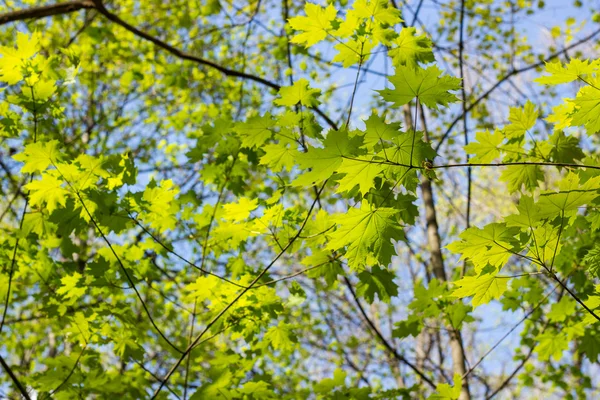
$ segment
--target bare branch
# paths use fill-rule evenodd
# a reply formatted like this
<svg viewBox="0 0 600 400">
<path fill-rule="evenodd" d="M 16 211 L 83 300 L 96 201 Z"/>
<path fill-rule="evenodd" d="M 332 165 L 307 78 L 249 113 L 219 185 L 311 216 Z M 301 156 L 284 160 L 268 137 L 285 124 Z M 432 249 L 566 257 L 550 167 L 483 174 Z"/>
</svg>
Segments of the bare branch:
<svg viewBox="0 0 600 400">
<path fill-rule="evenodd" d="M 34 7 L 15 11 L 0 15 L 0 25 L 3 25 L 12 22 L 30 19 L 38 19 L 50 16 L 60 15 L 75 12 L 84 9 L 92 9 L 96 7 L 92 1 L 68 1 L 70 2 L 59 3 L 46 6 Z"/>
</svg>

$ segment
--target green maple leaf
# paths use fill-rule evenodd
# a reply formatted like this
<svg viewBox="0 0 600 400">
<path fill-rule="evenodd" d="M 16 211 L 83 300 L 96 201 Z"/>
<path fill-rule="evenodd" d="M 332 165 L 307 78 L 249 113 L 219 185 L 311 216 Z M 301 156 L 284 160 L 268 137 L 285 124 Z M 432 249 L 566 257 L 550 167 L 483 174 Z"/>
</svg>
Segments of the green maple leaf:
<svg viewBox="0 0 600 400">
<path fill-rule="evenodd" d="M 332 220 L 339 225 L 337 230 L 331 234 L 331 240 L 326 248 L 333 250 L 339 250 L 347 246 L 346 255 L 348 259 L 348 265 L 354 268 L 366 265 L 367 261 L 371 259 L 386 266 L 391 261 L 391 257 L 396 253 L 392 240 L 400 240 L 403 236 L 402 230 L 395 217 L 399 211 L 391 208 L 376 208 L 364 201 L 360 209 L 352 208 L 345 214 L 338 214 Z"/>
<path fill-rule="evenodd" d="M 130 331 L 128 331 L 121 329 L 111 337 L 114 341 L 114 347 L 115 353 L 121 357 L 125 360 L 129 360 L 130 358 L 134 360 L 142 361 L 144 357 L 144 349 L 136 342 L 135 338 Z"/>
<path fill-rule="evenodd" d="M 423 133 L 418 131 L 405 133 L 401 132 L 392 140 L 393 146 L 382 150 L 376 155 L 380 158 L 403 166 L 388 165 L 386 172 L 389 179 L 396 180 L 403 185 L 409 190 L 415 190 L 418 183 L 417 174 L 417 169 L 413 168 L 411 170 L 410 166 L 421 166 L 425 160 L 433 160 L 437 154 L 432 148 L 430 144 L 422 140 Z"/>
<path fill-rule="evenodd" d="M 508 228 L 505 224 L 497 223 L 487 224 L 483 229 L 475 227 L 471 227 L 460 234 L 461 241 L 454 242 L 447 246 L 450 251 L 462 254 L 461 259 L 470 259 L 473 263 L 478 274 L 489 264 L 497 268 L 501 268 L 508 260 L 519 244 L 515 237 L 520 231 L 515 228 Z"/>
<path fill-rule="evenodd" d="M 276 398 L 279 396 L 271 389 L 271 385 L 268 383 L 263 381 L 251 382 L 253 381 L 244 383 L 242 388 L 238 389 L 237 391 L 245 395 L 253 396 L 250 398 L 263 399 L 267 399 Z"/>
<path fill-rule="evenodd" d="M 414 203 L 418 198 L 414 196 L 409 194 L 405 194 L 399 193 L 394 201 L 397 208 L 400 209 L 400 214 L 401 220 L 410 225 L 414 225 L 416 218 L 419 214 L 419 209 Z"/>
<path fill-rule="evenodd" d="M 377 43 L 372 40 L 368 40 L 364 38 L 361 40 L 349 40 L 344 43 L 337 43 L 334 47 L 339 53 L 331 60 L 334 62 L 342 62 L 343 67 L 347 68 L 362 61 L 366 61 L 374 47 Z"/>
<path fill-rule="evenodd" d="M 0 81 L 7 82 L 10 86 L 15 84 L 24 79 L 23 70 L 24 61 L 29 59 L 35 55 L 40 48 L 40 33 L 35 33 L 31 35 L 17 31 L 16 45 L 16 49 L 12 47 L 0 47 L 0 53 L 2 56 L 0 59 Z"/>
<path fill-rule="evenodd" d="M 409 132 L 405 133 L 401 132 L 394 138 L 393 142 L 394 146 L 390 149 L 378 152 L 378 156 L 388 156 L 387 160 L 406 165 L 420 166 L 423 161 L 427 159 L 432 160 L 437 155 L 429 143 L 422 141 L 423 133 L 418 131 L 413 134 L 413 132 Z"/>
<path fill-rule="evenodd" d="M 476 132 L 475 138 L 476 142 L 472 142 L 465 146 L 464 149 L 467 153 L 475 155 L 469 159 L 469 163 L 490 163 L 499 157 L 501 150 L 500 146 L 504 140 L 504 136 L 501 131 L 495 130 L 493 134 L 486 130 L 485 132 Z"/>
<path fill-rule="evenodd" d="M 272 131 L 271 128 L 277 123 L 272 118 L 270 113 L 266 113 L 265 115 L 253 117 L 242 123 L 237 123 L 234 128 L 237 133 L 241 136 L 242 142 L 242 146 L 245 147 L 251 148 L 263 145 L 272 135 Z"/>
<path fill-rule="evenodd" d="M 320 89 L 310 89 L 308 80 L 303 78 L 296 81 L 292 86 L 286 87 L 282 87 L 279 91 L 280 98 L 273 101 L 275 104 L 285 106 L 294 106 L 299 103 L 308 107 L 313 107 L 319 104 L 318 98 L 317 98 L 320 93 Z"/>
<path fill-rule="evenodd" d="M 462 324 L 475 321 L 475 319 L 469 313 L 473 311 L 473 307 L 465 304 L 461 302 L 457 302 L 447 305 L 444 311 L 452 327 L 456 329 L 461 329 Z"/>
<path fill-rule="evenodd" d="M 577 210 L 578 208 L 590 203 L 599 196 L 600 184 L 600 175 L 587 180 L 582 186 L 579 182 L 579 176 L 571 171 L 569 173 L 559 184 L 559 192 L 547 191 L 541 194 L 538 202 L 540 218 L 553 218 L 567 212 Z"/>
<path fill-rule="evenodd" d="M 559 362 L 562 357 L 563 352 L 569 348 L 569 341 L 566 334 L 561 332 L 547 332 L 540 333 L 536 338 L 539 342 L 539 344 L 535 350 L 541 361 L 547 361 L 553 358 Z"/>
<path fill-rule="evenodd" d="M 363 136 L 363 143 L 362 147 L 369 149 L 373 148 L 377 145 L 382 143 L 382 141 L 388 141 L 392 140 L 401 133 L 400 131 L 401 123 L 385 123 L 385 118 L 374 113 L 364 122 L 366 127 L 365 132 L 357 131 L 357 134 Z"/>
<path fill-rule="evenodd" d="M 400 10 L 394 7 L 390 7 L 387 0 L 355 0 L 353 7 L 358 16 L 364 18 L 372 18 L 381 24 L 392 26 L 403 21 L 400 17 Z"/>
<path fill-rule="evenodd" d="M 32 88 L 24 86 L 21 88 L 23 96 L 28 99 L 32 101 L 39 102 L 44 102 L 48 100 L 54 93 L 56 89 L 55 81 L 51 80 L 40 80 L 34 84 Z"/>
<path fill-rule="evenodd" d="M 389 56 L 392 57 L 395 66 L 401 66 L 406 65 L 414 67 L 416 66 L 418 62 L 425 63 L 429 63 L 435 61 L 435 60 L 432 50 L 432 41 L 424 35 L 417 35 L 415 27 L 406 27 L 401 30 L 399 36 L 393 41 L 396 46 L 389 51 Z"/>
<path fill-rule="evenodd" d="M 445 298 L 448 295 L 447 290 L 447 286 L 445 282 L 441 284 L 438 279 L 433 278 L 426 287 L 422 281 L 418 281 L 414 289 L 414 298 L 409 305 L 410 309 L 418 312 L 424 317 L 435 317 L 439 316 L 440 308 L 437 300 Z"/>
<path fill-rule="evenodd" d="M 600 354 L 600 333 L 597 331 L 587 331 L 581 339 L 581 343 L 577 350 L 586 355 L 589 360 L 593 363 L 596 363 Z"/>
<path fill-rule="evenodd" d="M 65 276 L 61 278 L 61 282 L 62 286 L 57 289 L 56 293 L 62 296 L 71 303 L 79 298 L 85 294 L 86 288 L 77 286 L 82 277 L 82 275 L 76 272 L 69 276 Z"/>
<path fill-rule="evenodd" d="M 523 108 L 517 107 L 510 107 L 509 114 L 509 118 L 510 124 L 504 127 L 504 132 L 508 138 L 517 138 L 522 136 L 530 129 L 534 126 L 537 120 L 539 113 L 532 102 L 528 101 Z"/>
<path fill-rule="evenodd" d="M 401 106 L 407 104 L 416 97 L 423 104 L 434 109 L 438 109 L 439 104 L 445 106 L 452 102 L 458 101 L 457 97 L 448 91 L 460 90 L 460 79 L 448 76 L 440 76 L 442 72 L 437 66 L 432 66 L 425 69 L 406 66 L 400 66 L 396 68 L 395 75 L 389 78 L 390 83 L 394 84 L 394 89 L 385 89 L 379 91 L 383 99 L 389 102 L 393 102 L 395 106 Z"/>
<path fill-rule="evenodd" d="M 582 261 L 583 265 L 585 265 L 589 273 L 593 276 L 600 278 L 600 245 L 596 244 L 593 248 L 588 251 Z"/>
<path fill-rule="evenodd" d="M 330 131 L 323 143 L 323 148 L 310 148 L 307 153 L 298 153 L 297 160 L 299 166 L 304 169 L 313 169 L 304 173 L 294 180 L 292 184 L 296 186 L 306 186 L 321 182 L 329 178 L 338 168 L 342 163 L 344 156 L 353 157 L 361 143 L 361 138 L 357 136 L 350 138 L 347 131 L 343 130 L 337 131 Z"/>
<path fill-rule="evenodd" d="M 406 320 L 400 321 L 395 323 L 395 327 L 392 332 L 393 337 L 401 339 L 409 336 L 416 337 L 421 331 L 423 327 L 423 320 L 417 316 L 412 315 Z"/>
<path fill-rule="evenodd" d="M 455 285 L 459 287 L 452 292 L 452 297 L 463 298 L 473 296 L 472 303 L 474 308 L 482 304 L 488 303 L 493 299 L 499 299 L 507 289 L 508 279 L 489 274 L 479 276 L 466 276 L 459 280 L 454 282 Z"/>
<path fill-rule="evenodd" d="M 178 207 L 175 198 L 179 191 L 174 185 L 173 180 L 164 180 L 157 186 L 147 187 L 143 193 L 142 198 L 145 203 L 145 210 L 141 215 L 142 219 L 150 224 L 154 228 L 162 232 L 168 229 L 173 229 L 177 223 L 176 214 Z"/>
<path fill-rule="evenodd" d="M 269 343 L 270 343 L 274 350 L 279 350 L 285 352 L 291 352 L 295 347 L 296 339 L 291 329 L 291 325 L 281 322 L 276 326 L 274 326 L 268 329 L 264 336 L 264 340 Z"/>
<path fill-rule="evenodd" d="M 548 141 L 553 147 L 550 152 L 550 156 L 553 162 L 562 163 L 573 163 L 577 160 L 585 159 L 585 156 L 579 144 L 579 139 L 573 136 L 566 136 L 563 131 L 556 131 L 549 137 Z"/>
<path fill-rule="evenodd" d="M 29 201 L 32 207 L 40 207 L 45 204 L 49 213 L 52 213 L 59 205 L 64 207 L 66 202 L 69 191 L 63 188 L 63 180 L 56 178 L 53 174 L 45 173 L 40 180 L 35 180 L 25 186 L 25 187 L 29 192 Z"/>
<path fill-rule="evenodd" d="M 588 135 L 591 135 L 600 131 L 600 92 L 597 88 L 600 84 L 600 79 L 595 79 L 592 84 L 596 87 L 588 86 L 581 89 L 576 97 L 572 102 L 576 105 L 577 109 L 573 112 L 572 117 L 571 126 L 577 126 L 584 125 Z"/>
<path fill-rule="evenodd" d="M 529 254 L 535 258 L 537 258 L 547 265 L 549 265 L 555 257 L 559 255 L 562 245 L 559 240 L 559 233 L 562 229 L 558 226 L 554 226 L 548 223 L 533 229 L 534 242 L 534 246 L 530 247 Z"/>
<path fill-rule="evenodd" d="M 24 173 L 33 173 L 43 171 L 50 165 L 60 160 L 61 158 L 61 154 L 58 149 L 59 143 L 57 140 L 53 140 L 46 142 L 40 141 L 26 145 L 24 151 L 13 156 L 14 159 L 25 163 L 21 170 Z"/>
<path fill-rule="evenodd" d="M 571 126 L 572 119 L 571 115 L 575 109 L 575 104 L 570 101 L 570 99 L 565 99 L 565 102 L 558 105 L 552 108 L 552 113 L 547 116 L 545 120 L 554 124 L 554 130 L 560 130 L 565 129 Z"/>
<path fill-rule="evenodd" d="M 550 75 L 540 77 L 533 80 L 536 82 L 547 85 L 554 85 L 572 82 L 580 78 L 594 73 L 598 66 L 598 62 L 596 61 L 590 62 L 584 59 L 584 61 L 574 58 L 570 62 L 563 67 L 560 61 L 546 63 L 545 69 Z"/>
<path fill-rule="evenodd" d="M 224 213 L 224 219 L 230 221 L 240 222 L 246 219 L 250 216 L 250 213 L 258 207 L 258 199 L 250 199 L 243 197 L 239 198 L 237 202 L 223 205 Z"/>
<path fill-rule="evenodd" d="M 229 370 L 221 370 L 219 375 L 213 376 L 212 382 L 208 382 L 199 387 L 189 399 L 190 400 L 217 399 L 227 399 L 232 397 L 228 395 L 229 391 L 228 388 L 230 388 L 233 377 L 233 372 Z"/>
<path fill-rule="evenodd" d="M 538 185 L 538 181 L 544 182 L 544 175 L 539 165 L 513 165 L 505 168 L 500 177 L 500 180 L 506 182 L 510 193 L 519 192 L 524 184 L 526 190 L 530 190 L 535 189 Z"/>
<path fill-rule="evenodd" d="M 339 185 L 336 191 L 338 193 L 351 190 L 358 185 L 360 192 L 364 195 L 370 191 L 370 189 L 374 187 L 374 179 L 382 173 L 386 167 L 378 162 L 371 162 L 372 157 L 362 156 L 357 156 L 357 159 L 344 159 L 337 172 L 341 174 L 345 174 L 338 182 Z"/>
<path fill-rule="evenodd" d="M 76 312 L 73 317 L 69 318 L 70 326 L 62 331 L 68 335 L 69 339 L 74 342 L 77 341 L 82 346 L 83 346 L 90 342 L 90 341 L 94 335 L 94 333 L 91 328 L 93 328 L 94 320 L 98 317 L 94 314 L 87 316 L 81 312 Z"/>
<path fill-rule="evenodd" d="M 47 237 L 56 231 L 56 225 L 47 220 L 47 216 L 40 211 L 26 213 L 23 221 L 22 232 L 22 236 L 25 237 L 31 232 L 36 233 L 39 238 Z"/>
<path fill-rule="evenodd" d="M 454 384 L 453 386 L 445 383 L 439 384 L 436 387 L 436 393 L 435 393 L 428 397 L 428 400 L 455 400 L 459 399 L 461 393 L 462 387 L 462 377 L 460 374 L 456 373 L 453 378 Z"/>
<path fill-rule="evenodd" d="M 310 47 L 326 38 L 328 30 L 332 29 L 332 22 L 335 20 L 337 12 L 333 5 L 330 5 L 325 8 L 316 4 L 306 3 L 305 8 L 306 16 L 299 16 L 288 19 L 289 25 L 295 30 L 303 32 L 294 36 L 291 41 L 292 43 L 305 44 L 306 48 Z"/>
<path fill-rule="evenodd" d="M 524 195 L 519 198 L 519 203 L 517 207 L 519 214 L 515 214 L 505 217 L 505 222 L 508 227 L 519 227 L 523 230 L 528 230 L 532 227 L 536 226 L 537 222 L 540 221 L 539 208 L 534 202 L 533 197 Z"/>
<path fill-rule="evenodd" d="M 391 298 L 398 295 L 398 286 L 392 281 L 396 276 L 387 270 L 375 266 L 369 271 L 365 270 L 358 275 L 360 281 L 357 286 L 356 293 L 364 298 L 369 303 L 373 303 L 375 299 L 375 295 L 377 295 L 380 301 L 387 303 L 391 302 Z"/>
<path fill-rule="evenodd" d="M 336 387 L 345 387 L 345 381 L 347 374 L 342 368 L 338 368 L 334 371 L 333 378 L 326 378 L 315 384 L 314 389 L 316 393 L 330 394 L 334 391 Z"/>
<path fill-rule="evenodd" d="M 285 169 L 286 170 L 291 171 L 295 164 L 295 160 L 299 154 L 297 150 L 293 149 L 282 143 L 275 144 L 268 144 L 261 147 L 266 153 L 261 157 L 260 162 L 261 165 L 265 165 L 277 172 Z"/>
<path fill-rule="evenodd" d="M 552 304 L 551 309 L 546 315 L 548 319 L 552 322 L 562 322 L 570 316 L 576 312 L 576 302 L 569 297 L 565 296 L 556 303 Z"/>
</svg>

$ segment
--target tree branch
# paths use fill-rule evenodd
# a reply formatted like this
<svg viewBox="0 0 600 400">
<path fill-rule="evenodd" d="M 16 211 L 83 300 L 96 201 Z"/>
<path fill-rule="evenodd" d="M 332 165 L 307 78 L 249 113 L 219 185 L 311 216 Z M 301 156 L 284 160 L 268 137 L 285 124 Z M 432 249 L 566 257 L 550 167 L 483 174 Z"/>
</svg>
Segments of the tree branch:
<svg viewBox="0 0 600 400">
<path fill-rule="evenodd" d="M 436 387 L 435 383 L 429 378 L 413 364 L 403 356 L 397 352 L 397 350 L 392 346 L 378 329 L 370 318 L 369 318 L 361 304 L 348 278 L 344 275 L 344 281 L 350 292 L 359 310 L 375 336 L 376 336 L 386 349 L 394 358 L 403 363 L 413 370 L 420 378 L 433 388 Z"/>
<path fill-rule="evenodd" d="M 513 69 L 501 78 L 485 92 L 474 101 L 458 116 L 452 121 L 435 148 L 436 152 L 438 152 L 443 143 L 448 137 L 457 123 L 462 120 L 463 114 L 470 111 L 482 101 L 484 100 L 503 83 L 512 77 L 519 74 L 539 67 L 559 56 L 567 51 L 584 43 L 592 39 L 600 33 L 600 28 L 587 36 L 573 43 L 562 50 L 554 53 L 542 60 L 538 62 L 519 69 Z"/>
<path fill-rule="evenodd" d="M 42 17 L 58 15 L 74 12 L 83 9 L 96 9 L 101 15 L 137 36 L 150 42 L 179 58 L 197 63 L 217 70 L 227 76 L 236 77 L 253 81 L 278 91 L 282 86 L 259 76 L 231 69 L 211 61 L 191 54 L 172 46 L 158 38 L 151 35 L 143 31 L 128 23 L 115 14 L 111 12 L 106 8 L 101 0 L 93 0 L 91 1 L 75 1 L 57 4 L 49 6 L 37 7 L 12 12 L 0 15 L 0 25 L 13 21 L 42 18 Z M 317 107 L 312 107 L 315 113 L 326 121 L 332 129 L 337 130 L 338 128 L 337 124 L 322 111 Z"/>
<path fill-rule="evenodd" d="M 0 355 L 0 363 L 11 379 L 19 391 L 26 400 L 31 400 L 30 396 L 25 388 L 18 379 L 10 367 L 5 361 L 1 354 Z"/>
<path fill-rule="evenodd" d="M 326 180 L 319 190 L 316 198 L 311 205 L 306 216 L 295 235 L 291 238 L 287 244 L 255 278 L 245 289 L 241 290 L 231 302 L 226 306 L 214 317 L 210 320 L 198 336 L 186 348 L 176 362 L 167 373 L 154 393 L 152 399 L 157 397 L 164 386 L 185 358 L 198 343 L 199 345 L 202 338 L 229 310 L 235 304 L 250 290 L 255 286 L 258 282 L 283 255 L 300 236 L 306 225 L 319 199 L 319 197 L 328 182 Z"/>
<path fill-rule="evenodd" d="M 30 19 L 38 19 L 50 16 L 60 15 L 75 12 L 84 9 L 91 9 L 95 8 L 93 1 L 87 1 L 70 1 L 46 6 L 34 7 L 15 11 L 0 15 L 0 25 L 3 25 L 12 22 Z"/>
</svg>

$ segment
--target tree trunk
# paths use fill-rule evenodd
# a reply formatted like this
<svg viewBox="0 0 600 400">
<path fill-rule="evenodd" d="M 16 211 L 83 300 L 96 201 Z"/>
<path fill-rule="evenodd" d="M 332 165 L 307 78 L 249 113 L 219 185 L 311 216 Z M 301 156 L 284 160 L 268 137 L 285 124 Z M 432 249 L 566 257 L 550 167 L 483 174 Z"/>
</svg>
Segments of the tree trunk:
<svg viewBox="0 0 600 400">
<path fill-rule="evenodd" d="M 443 258 L 441 251 L 441 244 L 431 181 L 426 175 L 422 175 L 421 188 L 425 210 L 427 237 L 427 242 L 430 254 L 430 267 L 434 277 L 441 281 L 446 282 L 447 278 Z M 466 374 L 464 351 L 460 330 L 456 330 L 452 326 L 448 326 L 450 337 L 449 339 L 453 363 L 453 373 L 462 376 Z M 406 104 L 403 109 L 407 132 L 412 132 L 414 128 L 409 104 Z M 467 376 L 463 380 L 460 400 L 470 400 L 470 395 Z M 417 105 L 424 121 L 423 107 L 417 103 Z M 429 141 L 425 128 L 425 133 L 424 140 Z"/>
</svg>

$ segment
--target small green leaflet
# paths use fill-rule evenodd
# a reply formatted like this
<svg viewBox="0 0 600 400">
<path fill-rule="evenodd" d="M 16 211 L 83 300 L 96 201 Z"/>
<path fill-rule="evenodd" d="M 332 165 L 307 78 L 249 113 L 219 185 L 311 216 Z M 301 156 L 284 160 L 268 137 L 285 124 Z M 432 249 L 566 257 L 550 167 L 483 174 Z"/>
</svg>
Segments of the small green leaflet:
<svg viewBox="0 0 600 400">
<path fill-rule="evenodd" d="M 82 285 L 84 287 L 78 287 L 78 283 L 82 277 L 82 275 L 76 272 L 71 275 L 64 276 L 61 279 L 62 286 L 57 289 L 56 293 L 63 296 L 67 300 L 72 300 L 68 303 L 72 304 L 72 301 L 76 300 L 85 294 L 86 290 L 86 286 Z"/>
<path fill-rule="evenodd" d="M 572 298 L 567 296 L 563 296 L 557 303 L 552 304 L 551 309 L 546 315 L 551 322 L 562 322 L 569 317 L 575 313 L 577 309 L 577 304 Z"/>
<path fill-rule="evenodd" d="M 599 89 L 600 81 L 597 76 L 600 66 L 600 62 L 597 60 L 590 62 L 586 60 L 571 59 L 570 62 L 563 67 L 560 62 L 546 63 L 546 72 L 551 74 L 548 76 L 543 76 L 535 80 L 538 83 L 549 85 L 554 85 L 572 82 L 579 79 L 585 86 L 580 89 L 575 99 L 565 99 L 565 104 L 555 108 L 555 115 L 550 117 L 550 121 L 555 122 L 559 122 L 561 118 L 564 120 L 563 125 L 568 120 L 570 126 L 585 126 L 588 136 L 600 131 L 600 91 Z"/>
<path fill-rule="evenodd" d="M 405 133 L 401 132 L 394 138 L 392 147 L 378 151 L 377 156 L 382 159 L 390 162 L 399 164 L 398 166 L 388 165 L 386 172 L 386 178 L 391 181 L 397 181 L 410 191 L 415 191 L 418 184 L 417 170 L 409 166 L 422 166 L 424 161 L 428 160 L 432 160 L 436 157 L 436 153 L 432 148 L 430 144 L 422 141 L 423 133 L 418 131 Z"/>
<path fill-rule="evenodd" d="M 178 207 L 175 198 L 179 192 L 178 188 L 174 186 L 173 180 L 162 180 L 159 186 L 147 187 L 143 193 L 142 198 L 146 203 L 144 204 L 146 211 L 140 214 L 140 217 L 154 228 L 162 232 L 168 229 L 173 229 L 177 223 L 176 214 Z"/>
<path fill-rule="evenodd" d="M 281 322 L 276 326 L 269 328 L 265 334 L 264 338 L 266 342 L 270 343 L 274 350 L 279 350 L 285 352 L 289 352 L 293 350 L 295 346 L 296 340 L 291 329 L 291 325 L 287 324 L 283 322 Z"/>
<path fill-rule="evenodd" d="M 553 162 L 564 163 L 573 163 L 577 160 L 585 159 L 585 153 L 581 150 L 579 138 L 565 135 L 563 131 L 556 131 L 549 137 L 549 141 L 553 146 L 549 154 Z"/>
<path fill-rule="evenodd" d="M 339 368 L 334 371 L 333 378 L 326 378 L 315 384 L 315 388 L 314 388 L 317 393 L 329 394 L 333 391 L 338 387 L 342 387 L 345 385 L 345 381 L 347 374 L 343 369 Z"/>
<path fill-rule="evenodd" d="M 350 40 L 345 43 L 337 43 L 334 47 L 339 53 L 331 60 L 334 62 L 342 62 L 343 67 L 346 68 L 358 63 L 362 60 L 363 62 L 368 59 L 376 43 L 371 40 L 362 39 L 364 40 Z"/>
<path fill-rule="evenodd" d="M 392 332 L 393 337 L 401 339 L 409 336 L 416 337 L 421 331 L 423 327 L 423 323 L 422 319 L 416 316 L 411 315 L 407 320 L 400 321 L 395 323 L 395 327 Z"/>
</svg>

